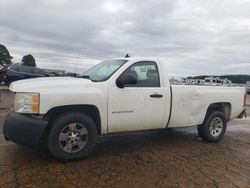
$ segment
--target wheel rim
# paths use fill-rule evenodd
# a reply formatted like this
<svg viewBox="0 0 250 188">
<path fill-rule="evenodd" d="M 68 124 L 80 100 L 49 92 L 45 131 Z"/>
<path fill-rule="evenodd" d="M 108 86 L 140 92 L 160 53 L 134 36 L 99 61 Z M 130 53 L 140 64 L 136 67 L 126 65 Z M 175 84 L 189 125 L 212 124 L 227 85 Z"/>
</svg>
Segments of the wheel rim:
<svg viewBox="0 0 250 188">
<path fill-rule="evenodd" d="M 210 132 L 212 136 L 217 137 L 222 133 L 223 129 L 223 122 L 221 118 L 217 117 L 213 119 L 210 124 Z"/>
<path fill-rule="evenodd" d="M 61 130 L 61 131 L 58 138 L 59 144 L 61 148 L 64 152 L 71 153 L 73 153 L 78 152 L 84 148 L 88 140 L 88 131 L 84 125 L 80 123 L 72 123 L 67 125 Z"/>
</svg>

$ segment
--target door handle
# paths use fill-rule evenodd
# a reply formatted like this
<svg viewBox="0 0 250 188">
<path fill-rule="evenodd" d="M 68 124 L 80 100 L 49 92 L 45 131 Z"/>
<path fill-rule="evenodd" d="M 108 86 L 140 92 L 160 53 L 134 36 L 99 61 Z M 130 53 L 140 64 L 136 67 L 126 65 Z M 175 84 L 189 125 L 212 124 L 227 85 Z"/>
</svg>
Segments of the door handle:
<svg viewBox="0 0 250 188">
<path fill-rule="evenodd" d="M 153 98 L 162 98 L 164 96 L 161 94 L 151 94 L 150 97 Z"/>
</svg>

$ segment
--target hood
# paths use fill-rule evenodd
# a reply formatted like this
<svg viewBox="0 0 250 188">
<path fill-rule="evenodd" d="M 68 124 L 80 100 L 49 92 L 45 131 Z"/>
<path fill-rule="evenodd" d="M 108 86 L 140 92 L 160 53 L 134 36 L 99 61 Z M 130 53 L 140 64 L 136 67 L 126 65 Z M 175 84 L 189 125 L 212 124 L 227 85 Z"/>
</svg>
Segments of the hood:
<svg viewBox="0 0 250 188">
<path fill-rule="evenodd" d="M 94 84 L 95 83 L 90 80 L 82 78 L 64 77 L 44 77 L 42 78 L 37 78 L 21 80 L 13 82 L 11 84 L 9 88 L 10 91 L 17 92 L 39 92 L 43 90 L 47 90 L 47 91 L 51 90 L 64 89 L 66 90 L 74 88 L 78 86 L 83 87 L 89 87 L 89 86 Z"/>
</svg>

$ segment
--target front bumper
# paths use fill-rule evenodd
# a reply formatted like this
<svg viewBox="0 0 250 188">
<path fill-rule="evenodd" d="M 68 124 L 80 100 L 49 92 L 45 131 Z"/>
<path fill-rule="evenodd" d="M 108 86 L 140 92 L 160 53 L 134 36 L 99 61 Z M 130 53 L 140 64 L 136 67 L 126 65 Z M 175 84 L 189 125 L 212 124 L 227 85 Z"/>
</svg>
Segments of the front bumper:
<svg viewBox="0 0 250 188">
<path fill-rule="evenodd" d="M 36 119 L 29 116 L 17 113 L 12 112 L 7 118 L 5 121 L 3 128 L 3 132 L 6 139 L 6 140 L 10 140 L 18 144 L 29 146 L 33 147 L 36 146 L 43 134 L 48 123 L 47 121 L 43 120 Z"/>
</svg>

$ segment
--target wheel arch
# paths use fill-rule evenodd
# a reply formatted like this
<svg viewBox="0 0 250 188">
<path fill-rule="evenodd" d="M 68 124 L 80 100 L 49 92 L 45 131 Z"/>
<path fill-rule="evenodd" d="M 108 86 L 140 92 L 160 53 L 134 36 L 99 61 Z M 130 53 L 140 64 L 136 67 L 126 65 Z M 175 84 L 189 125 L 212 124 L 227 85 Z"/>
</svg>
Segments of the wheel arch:
<svg viewBox="0 0 250 188">
<path fill-rule="evenodd" d="M 213 103 L 208 106 L 207 110 L 206 115 L 210 112 L 214 110 L 217 110 L 223 112 L 225 115 L 226 120 L 228 121 L 230 120 L 231 112 L 231 103 L 225 102 L 215 102 L 217 103 Z"/>
<path fill-rule="evenodd" d="M 85 114 L 89 116 L 95 123 L 97 127 L 98 134 L 101 134 L 101 119 L 99 110 L 96 106 L 92 105 L 66 105 L 64 106 L 60 106 L 54 107 L 48 111 L 46 115 L 45 116 L 45 120 L 46 118 L 49 122 L 49 124 L 55 120 L 58 116 L 68 112 L 80 112 Z M 52 126 L 48 126 L 50 127 Z"/>
</svg>

